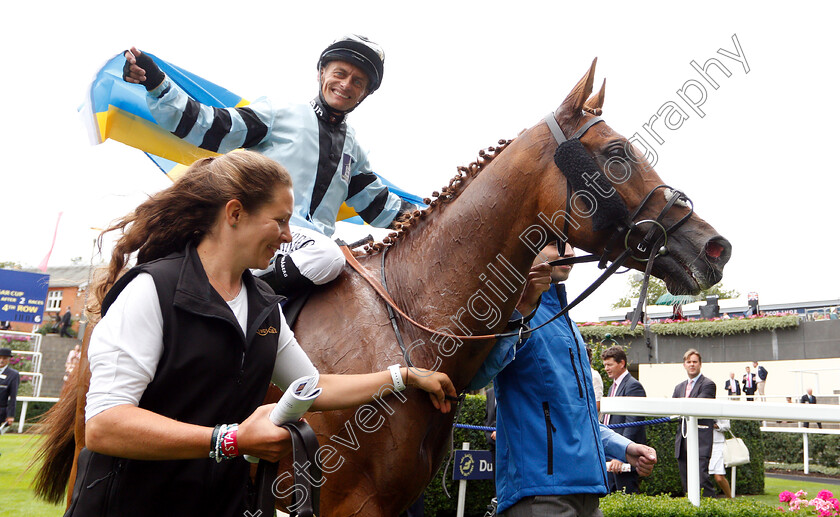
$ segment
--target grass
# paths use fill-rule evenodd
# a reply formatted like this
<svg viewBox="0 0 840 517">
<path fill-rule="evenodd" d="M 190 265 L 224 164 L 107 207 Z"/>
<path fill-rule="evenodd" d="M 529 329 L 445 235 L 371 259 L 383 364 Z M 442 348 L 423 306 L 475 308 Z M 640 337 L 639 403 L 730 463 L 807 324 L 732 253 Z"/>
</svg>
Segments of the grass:
<svg viewBox="0 0 840 517">
<path fill-rule="evenodd" d="M 59 517 L 64 514 L 64 505 L 57 506 L 49 504 L 35 498 L 30 488 L 34 473 L 26 470 L 32 455 L 32 448 L 36 445 L 37 435 L 22 435 L 8 433 L 0 437 L 0 493 L 0 516 Z"/>
</svg>

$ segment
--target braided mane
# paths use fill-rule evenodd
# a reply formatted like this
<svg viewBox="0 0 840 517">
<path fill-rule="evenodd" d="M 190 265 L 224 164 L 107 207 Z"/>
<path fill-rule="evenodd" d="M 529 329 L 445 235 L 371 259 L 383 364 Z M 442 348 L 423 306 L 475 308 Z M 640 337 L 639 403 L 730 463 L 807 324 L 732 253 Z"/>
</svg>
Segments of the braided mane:
<svg viewBox="0 0 840 517">
<path fill-rule="evenodd" d="M 509 140 L 499 139 L 497 147 L 490 147 L 485 150 L 480 150 L 478 158 L 467 167 L 459 166 L 456 174 L 440 192 L 435 191 L 431 194 L 434 199 L 424 198 L 423 202 L 429 206 L 422 210 L 417 210 L 395 221 L 394 226 L 396 231 L 391 233 L 380 242 L 367 245 L 363 248 L 366 254 L 375 254 L 395 244 L 413 228 L 414 224 L 426 218 L 440 206 L 448 203 L 455 199 L 473 179 L 511 143 L 513 139 Z"/>
</svg>

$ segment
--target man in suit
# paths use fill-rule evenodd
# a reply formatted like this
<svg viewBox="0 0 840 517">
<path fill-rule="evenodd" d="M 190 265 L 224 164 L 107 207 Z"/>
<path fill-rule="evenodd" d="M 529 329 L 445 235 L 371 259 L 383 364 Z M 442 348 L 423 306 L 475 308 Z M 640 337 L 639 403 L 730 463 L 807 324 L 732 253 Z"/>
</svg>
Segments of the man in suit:
<svg viewBox="0 0 840 517">
<path fill-rule="evenodd" d="M 612 382 L 608 397 L 647 397 L 643 385 L 627 371 L 627 358 L 624 350 L 619 346 L 613 346 L 603 351 L 601 355 L 605 370 Z M 622 460 L 613 459 L 608 463 L 608 477 L 610 493 L 623 490 L 627 493 L 639 493 L 639 487 L 638 474 L 634 467 L 628 472 L 621 472 Z M 646 433 L 644 425 L 636 427 L 626 427 L 613 429 L 618 433 L 636 443 L 646 444 Z M 605 414 L 604 419 L 605 425 L 633 422 L 644 420 L 642 416 L 616 415 Z"/>
<path fill-rule="evenodd" d="M 740 397 L 741 391 L 739 381 L 735 377 L 734 371 L 729 373 L 730 377 L 725 383 L 725 389 L 730 399 L 735 399 Z"/>
<path fill-rule="evenodd" d="M 813 394 L 813 389 L 808 387 L 807 393 L 802 396 L 800 400 L 801 403 L 812 404 L 817 404 L 816 398 Z M 804 422 L 803 424 L 805 428 L 809 427 L 809 422 Z M 818 428 L 822 428 L 821 422 L 817 422 Z"/>
<path fill-rule="evenodd" d="M 757 361 L 753 361 L 753 369 L 756 371 L 758 379 L 757 380 L 757 390 L 761 401 L 766 401 L 765 392 L 765 387 L 767 375 L 767 371 L 764 367 L 759 365 Z"/>
<path fill-rule="evenodd" d="M 16 406 L 16 400 L 20 378 L 19 373 L 9 366 L 12 353 L 9 348 L 0 348 L 0 423 L 4 422 L 9 425 L 13 425 Z"/>
<path fill-rule="evenodd" d="M 493 387 L 488 388 L 486 391 L 486 410 L 484 427 L 496 427 L 496 405 L 495 392 Z M 494 461 L 495 463 L 496 435 L 496 430 L 492 431 L 485 431 L 484 433 L 489 447 L 493 454 Z"/>
<path fill-rule="evenodd" d="M 683 365 L 688 375 L 688 379 L 676 385 L 672 398 L 707 398 L 714 399 L 716 395 L 716 386 L 714 382 L 700 373 L 702 365 L 702 359 L 699 352 L 695 349 L 689 349 L 684 355 Z M 699 455 L 699 472 L 701 496 L 712 497 L 716 493 L 709 477 L 708 469 L 713 441 L 714 419 L 698 419 Z M 675 455 L 678 461 L 683 492 L 687 490 L 687 462 L 686 441 L 683 437 L 684 420 L 675 436 Z"/>
<path fill-rule="evenodd" d="M 71 337 L 68 331 L 71 325 L 72 317 L 70 308 L 68 307 L 66 312 L 62 317 L 60 323 L 60 337 Z"/>
<path fill-rule="evenodd" d="M 748 366 L 745 368 L 746 372 L 742 379 L 743 392 L 746 396 L 746 401 L 753 401 L 754 397 L 753 396 L 757 389 L 757 382 L 755 374 L 750 372 L 750 367 Z"/>
</svg>

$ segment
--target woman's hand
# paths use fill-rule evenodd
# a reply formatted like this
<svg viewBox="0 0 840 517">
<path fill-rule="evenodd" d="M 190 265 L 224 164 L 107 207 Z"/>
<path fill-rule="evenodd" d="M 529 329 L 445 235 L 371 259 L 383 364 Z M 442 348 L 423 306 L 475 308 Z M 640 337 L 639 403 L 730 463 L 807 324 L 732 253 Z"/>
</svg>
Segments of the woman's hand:
<svg viewBox="0 0 840 517">
<path fill-rule="evenodd" d="M 428 392 L 433 405 L 437 409 L 444 413 L 448 413 L 451 409 L 450 401 L 446 397 L 456 398 L 457 394 L 449 377 L 444 373 L 413 367 L 403 367 L 400 372 L 405 371 L 404 376 L 406 385 L 416 387 Z"/>
<path fill-rule="evenodd" d="M 246 454 L 273 462 L 277 462 L 291 451 L 292 446 L 290 432 L 284 428 L 276 426 L 269 420 L 269 415 L 275 404 L 268 404 L 259 407 L 243 422 L 239 425 L 237 433 L 237 443 L 240 455 Z"/>
</svg>

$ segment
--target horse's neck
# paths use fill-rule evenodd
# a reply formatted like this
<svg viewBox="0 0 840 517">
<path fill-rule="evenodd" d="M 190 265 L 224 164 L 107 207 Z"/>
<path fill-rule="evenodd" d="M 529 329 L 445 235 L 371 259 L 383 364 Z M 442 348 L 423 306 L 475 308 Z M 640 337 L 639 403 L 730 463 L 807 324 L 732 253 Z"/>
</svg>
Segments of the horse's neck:
<svg viewBox="0 0 840 517">
<path fill-rule="evenodd" d="M 519 150 L 518 139 L 496 158 L 452 201 L 435 209 L 429 216 L 426 223 L 408 233 L 387 255 L 388 286 L 400 304 L 407 308 L 406 312 L 433 329 L 459 335 L 480 335 L 499 332 L 505 325 L 517 302 L 534 255 L 520 238 L 537 219 L 539 185 L 536 171 L 522 164 L 528 161 L 529 153 Z M 427 368 L 439 362 L 442 370 L 466 383 L 482 362 L 494 340 L 482 341 L 480 346 L 470 342 L 458 348 L 458 353 L 446 354 L 454 345 L 424 334 L 421 339 L 430 341 L 428 350 L 437 350 L 436 357 L 428 358 Z"/>
</svg>

